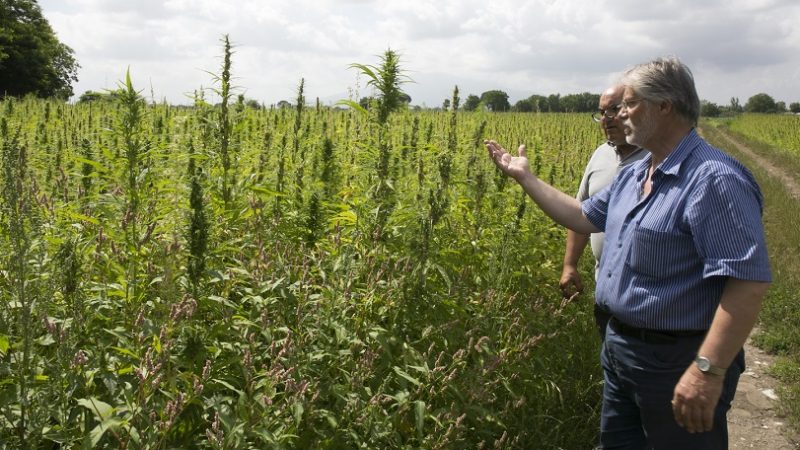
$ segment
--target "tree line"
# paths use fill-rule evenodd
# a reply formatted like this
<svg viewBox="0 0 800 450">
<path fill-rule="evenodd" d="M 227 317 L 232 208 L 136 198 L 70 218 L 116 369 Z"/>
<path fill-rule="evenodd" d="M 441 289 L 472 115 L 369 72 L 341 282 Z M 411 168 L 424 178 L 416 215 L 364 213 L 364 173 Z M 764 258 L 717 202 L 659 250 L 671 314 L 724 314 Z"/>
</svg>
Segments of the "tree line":
<svg viewBox="0 0 800 450">
<path fill-rule="evenodd" d="M 50 97 L 66 100 L 73 96 L 72 84 L 77 81 L 78 63 L 71 48 L 59 41 L 43 14 L 36 0 L 1 0 L 0 5 L 0 97 L 32 95 L 45 98 Z M 507 92 L 495 89 L 483 92 L 480 96 L 473 94 L 467 96 L 460 108 L 465 111 L 486 110 L 496 112 L 564 112 L 587 113 L 596 111 L 600 95 L 588 92 L 564 95 L 557 94 L 543 95 L 535 94 L 511 104 Z M 787 103 L 775 99 L 766 93 L 759 93 L 749 98 L 745 104 L 741 105 L 738 98 L 733 97 L 728 105 L 720 105 L 704 100 L 701 105 L 701 115 L 711 117 L 745 112 L 766 113 L 800 113 L 800 102 Z M 79 97 L 78 102 L 88 102 L 115 98 L 114 94 L 88 91 Z M 250 107 L 259 107 L 258 101 L 240 98 L 239 102 Z M 412 98 L 401 91 L 400 103 L 410 105 Z M 369 108 L 372 98 L 364 97 L 359 102 L 362 107 Z M 444 110 L 451 110 L 450 99 L 445 99 L 440 107 Z M 282 101 L 277 104 L 278 108 L 292 106 L 288 101 Z"/>
</svg>

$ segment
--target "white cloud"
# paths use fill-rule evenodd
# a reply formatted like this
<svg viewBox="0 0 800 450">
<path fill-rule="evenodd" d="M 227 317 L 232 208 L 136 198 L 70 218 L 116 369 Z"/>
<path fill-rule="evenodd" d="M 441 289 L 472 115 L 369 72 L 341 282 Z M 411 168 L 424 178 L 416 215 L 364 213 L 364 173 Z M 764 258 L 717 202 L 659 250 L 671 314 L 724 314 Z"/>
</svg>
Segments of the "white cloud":
<svg viewBox="0 0 800 450">
<path fill-rule="evenodd" d="M 625 68 L 661 55 L 675 54 L 693 68 L 701 97 L 726 104 L 732 95 L 745 100 L 752 94 L 770 89 L 777 100 L 800 101 L 800 29 L 800 3 L 792 0 L 668 0 L 646 3 L 635 0 L 498 0 L 491 2 L 476 0 L 285 0 L 281 1 L 233 0 L 142 0 L 128 3 L 112 0 L 39 1 L 43 11 L 62 41 L 73 48 L 82 67 L 75 92 L 108 87 L 108 80 L 121 79 L 128 64 L 143 85 L 152 82 L 155 92 L 174 102 L 184 101 L 182 94 L 212 82 L 205 70 L 218 71 L 221 51 L 220 37 L 228 32 L 235 47 L 233 72 L 248 96 L 270 103 L 294 97 L 300 78 L 305 78 L 307 99 L 342 97 L 356 82 L 356 72 L 347 68 L 353 62 L 374 64 L 388 47 L 402 53 L 403 66 L 418 83 L 405 86 L 415 103 L 437 105 L 450 96 L 454 85 L 459 85 L 463 96 L 492 89 L 506 90 L 514 101 L 531 94 L 599 92 Z"/>
</svg>

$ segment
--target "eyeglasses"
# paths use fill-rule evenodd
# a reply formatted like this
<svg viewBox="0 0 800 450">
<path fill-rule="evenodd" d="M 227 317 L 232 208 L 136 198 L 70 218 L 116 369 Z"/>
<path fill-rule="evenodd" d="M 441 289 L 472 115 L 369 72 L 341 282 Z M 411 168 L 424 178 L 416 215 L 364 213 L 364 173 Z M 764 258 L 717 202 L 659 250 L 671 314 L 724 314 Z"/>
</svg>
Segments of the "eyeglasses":
<svg viewBox="0 0 800 450">
<path fill-rule="evenodd" d="M 617 104 L 619 105 L 614 105 L 606 109 L 600 109 L 592 114 L 592 120 L 596 122 L 601 122 L 604 118 L 607 119 L 612 120 L 618 115 L 622 108 L 622 104 Z"/>
</svg>

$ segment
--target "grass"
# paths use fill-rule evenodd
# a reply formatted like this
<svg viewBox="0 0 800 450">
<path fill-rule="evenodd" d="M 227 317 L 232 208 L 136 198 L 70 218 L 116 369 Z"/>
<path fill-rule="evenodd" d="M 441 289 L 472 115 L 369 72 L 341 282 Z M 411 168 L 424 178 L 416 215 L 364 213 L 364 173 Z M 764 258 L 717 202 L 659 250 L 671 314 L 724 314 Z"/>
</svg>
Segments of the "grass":
<svg viewBox="0 0 800 450">
<path fill-rule="evenodd" d="M 763 217 L 769 250 L 773 280 L 759 317 L 759 332 L 754 338 L 755 344 L 769 352 L 781 356 L 772 373 L 782 382 L 781 405 L 795 431 L 800 430 L 800 332 L 800 302 L 797 294 L 800 290 L 800 261 L 797 256 L 800 252 L 800 223 L 797 219 L 797 213 L 800 209 L 800 202 L 789 194 L 782 183 L 772 177 L 754 161 L 739 153 L 719 136 L 717 126 L 745 144 L 760 156 L 769 160 L 791 174 L 800 173 L 800 158 L 794 158 L 776 150 L 769 144 L 730 131 L 727 127 L 727 121 L 706 121 L 703 128 L 706 138 L 714 145 L 729 152 L 742 162 L 754 173 L 761 187 L 765 203 Z"/>
</svg>

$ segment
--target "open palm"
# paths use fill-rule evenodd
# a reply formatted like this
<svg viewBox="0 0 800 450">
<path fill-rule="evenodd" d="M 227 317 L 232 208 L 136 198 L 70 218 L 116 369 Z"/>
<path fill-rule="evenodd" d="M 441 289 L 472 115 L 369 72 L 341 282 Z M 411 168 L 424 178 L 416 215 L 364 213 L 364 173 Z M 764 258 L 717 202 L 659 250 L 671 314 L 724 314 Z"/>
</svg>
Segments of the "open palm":
<svg viewBox="0 0 800 450">
<path fill-rule="evenodd" d="M 519 180 L 529 173 L 529 162 L 526 153 L 526 149 L 524 145 L 520 145 L 518 152 L 518 156 L 514 156 L 504 149 L 501 145 L 494 141 L 489 140 L 485 142 L 489 155 L 497 167 L 507 175 L 517 180 Z"/>
</svg>

